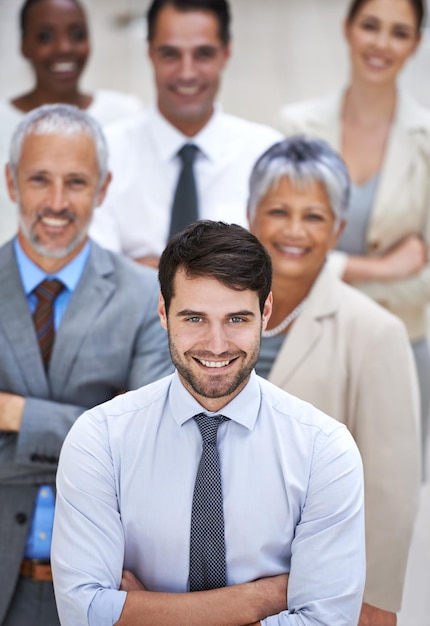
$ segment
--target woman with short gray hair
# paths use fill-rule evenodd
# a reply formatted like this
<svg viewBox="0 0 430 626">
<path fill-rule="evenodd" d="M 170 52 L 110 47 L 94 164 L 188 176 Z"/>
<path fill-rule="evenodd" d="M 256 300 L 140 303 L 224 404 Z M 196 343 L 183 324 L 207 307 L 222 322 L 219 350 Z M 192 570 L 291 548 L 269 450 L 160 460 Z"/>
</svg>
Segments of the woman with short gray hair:
<svg viewBox="0 0 430 626">
<path fill-rule="evenodd" d="M 248 213 L 251 230 L 267 248 L 273 263 L 273 313 L 263 337 L 257 372 L 287 391 L 306 400 L 346 425 L 354 437 L 362 455 L 365 479 L 366 517 L 367 573 L 363 608 L 360 625 L 369 623 L 394 624 L 401 599 L 408 553 L 417 503 L 419 483 L 418 388 L 412 353 L 404 325 L 399 319 L 353 288 L 341 281 L 326 264 L 326 258 L 344 228 L 350 188 L 347 170 L 341 158 L 325 142 L 296 136 L 274 145 L 257 162 L 251 175 Z"/>
</svg>

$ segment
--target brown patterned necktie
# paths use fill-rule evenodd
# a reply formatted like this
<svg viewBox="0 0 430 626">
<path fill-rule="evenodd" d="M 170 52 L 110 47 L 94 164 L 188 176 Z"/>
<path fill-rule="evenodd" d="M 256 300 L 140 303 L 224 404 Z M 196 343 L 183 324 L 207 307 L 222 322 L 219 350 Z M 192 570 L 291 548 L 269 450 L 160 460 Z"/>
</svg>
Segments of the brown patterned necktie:
<svg viewBox="0 0 430 626">
<path fill-rule="evenodd" d="M 55 338 L 54 315 L 54 301 L 64 288 L 63 283 L 56 279 L 42 281 L 34 290 L 38 300 L 36 308 L 33 314 L 33 318 L 42 358 L 46 370 L 48 366 Z"/>
</svg>

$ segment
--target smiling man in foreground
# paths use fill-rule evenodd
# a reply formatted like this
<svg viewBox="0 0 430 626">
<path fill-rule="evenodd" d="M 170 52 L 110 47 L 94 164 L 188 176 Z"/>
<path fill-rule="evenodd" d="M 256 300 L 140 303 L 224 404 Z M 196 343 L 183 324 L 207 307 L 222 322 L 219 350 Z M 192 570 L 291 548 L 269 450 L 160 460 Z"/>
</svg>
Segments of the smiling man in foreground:
<svg viewBox="0 0 430 626">
<path fill-rule="evenodd" d="M 159 278 L 161 289 L 159 312 L 162 326 L 168 330 L 171 355 L 177 370 L 173 376 L 117 398 L 84 414 L 73 426 L 61 453 L 57 486 L 57 504 L 52 554 L 55 590 L 61 623 L 65 625 L 177 626 L 304 625 L 356 626 L 360 609 L 364 582 L 364 539 L 362 469 L 358 450 L 346 428 L 321 412 L 258 377 L 253 370 L 258 356 L 262 329 L 266 327 L 272 308 L 270 257 L 255 237 L 239 226 L 203 220 L 174 236 L 160 258 Z"/>
</svg>

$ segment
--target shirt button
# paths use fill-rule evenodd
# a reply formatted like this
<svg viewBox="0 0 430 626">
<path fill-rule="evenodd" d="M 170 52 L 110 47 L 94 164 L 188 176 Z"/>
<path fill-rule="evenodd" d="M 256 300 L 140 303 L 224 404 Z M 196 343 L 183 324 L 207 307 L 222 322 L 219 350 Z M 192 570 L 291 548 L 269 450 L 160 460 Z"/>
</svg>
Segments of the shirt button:
<svg viewBox="0 0 430 626">
<path fill-rule="evenodd" d="M 47 534 L 45 532 L 41 532 L 40 534 L 39 532 L 39 539 L 42 540 L 46 540 L 47 538 Z"/>
<path fill-rule="evenodd" d="M 42 489 L 40 493 L 40 496 L 43 498 L 47 498 L 49 494 L 47 489 Z"/>
</svg>

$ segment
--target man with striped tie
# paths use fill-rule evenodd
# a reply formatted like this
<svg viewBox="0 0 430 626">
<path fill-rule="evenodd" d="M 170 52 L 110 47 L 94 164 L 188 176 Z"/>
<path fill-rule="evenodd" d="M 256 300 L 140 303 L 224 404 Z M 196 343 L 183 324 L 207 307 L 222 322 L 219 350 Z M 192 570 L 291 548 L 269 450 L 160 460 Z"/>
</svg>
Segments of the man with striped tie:
<svg viewBox="0 0 430 626">
<path fill-rule="evenodd" d="M 157 313 L 158 286 L 155 271 L 140 267 L 99 247 L 89 239 L 87 233 L 94 207 L 102 201 L 110 181 L 105 140 L 99 125 L 79 109 L 65 105 L 47 105 L 27 114 L 14 133 L 7 170 L 7 184 L 11 198 L 19 204 L 20 224 L 17 236 L 0 248 L 0 583 L 0 622 L 1 626 L 58 625 L 49 558 L 55 499 L 54 482 L 60 448 L 71 425 L 83 411 L 124 391 L 153 381 L 172 370 L 165 333 L 159 324 Z"/>
</svg>

